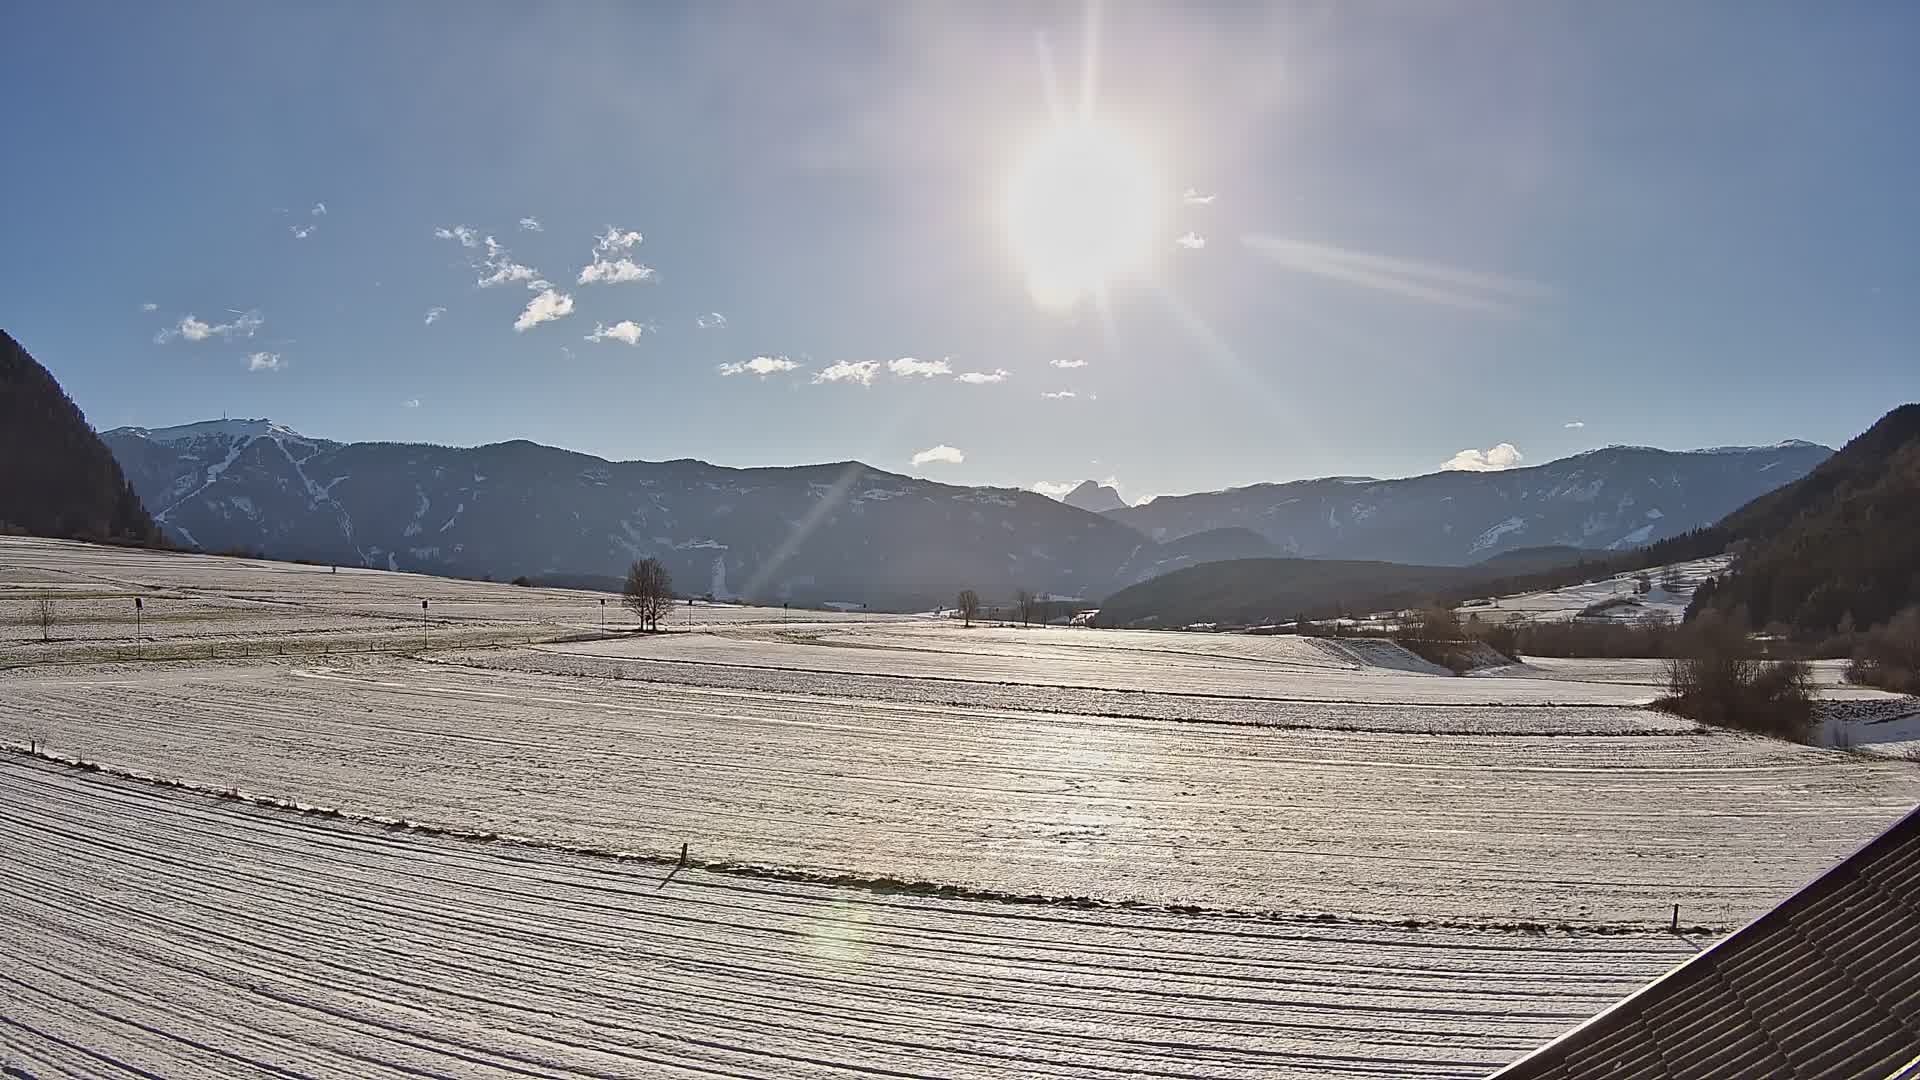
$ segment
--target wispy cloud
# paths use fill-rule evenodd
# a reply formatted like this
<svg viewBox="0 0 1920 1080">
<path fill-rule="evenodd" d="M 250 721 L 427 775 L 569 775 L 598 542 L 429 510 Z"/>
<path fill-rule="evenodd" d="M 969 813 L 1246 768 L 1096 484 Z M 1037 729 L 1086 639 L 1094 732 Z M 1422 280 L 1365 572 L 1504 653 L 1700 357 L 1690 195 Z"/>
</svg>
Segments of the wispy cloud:
<svg viewBox="0 0 1920 1080">
<path fill-rule="evenodd" d="M 1550 299 L 1554 294 L 1550 288 L 1534 282 L 1414 260 L 1366 253 L 1263 234 L 1248 234 L 1242 237 L 1243 246 L 1288 268 L 1413 299 L 1466 309 L 1499 314 L 1515 314 L 1520 303 Z"/>
<path fill-rule="evenodd" d="M 1062 482 L 1038 481 L 1031 486 L 1032 491 L 1056 499 L 1062 499 L 1079 485 L 1073 482 Z"/>
<path fill-rule="evenodd" d="M 911 377 L 916 376 L 926 378 L 953 374 L 948 360 L 922 360 L 911 357 L 902 357 L 888 362 L 887 367 L 892 374 L 899 377 Z"/>
<path fill-rule="evenodd" d="M 657 276 L 653 268 L 637 263 L 624 256 L 617 259 L 598 259 L 581 269 L 577 280 L 577 284 L 614 283 L 633 283 L 651 281 Z"/>
<path fill-rule="evenodd" d="M 480 267 L 487 272 L 475 282 L 481 289 L 509 283 L 526 283 L 530 289 L 540 290 L 548 287 L 534 268 L 519 263 L 512 258 L 510 252 L 491 235 L 483 237 L 486 254 L 480 261 Z"/>
<path fill-rule="evenodd" d="M 1176 245 L 1189 250 L 1197 250 L 1204 249 L 1207 243 L 1206 238 L 1190 230 L 1175 239 Z"/>
<path fill-rule="evenodd" d="M 785 356 L 758 356 L 748 361 L 723 363 L 716 367 L 720 375 L 725 376 L 752 374 L 764 378 L 770 375 L 797 370 L 801 365 Z"/>
<path fill-rule="evenodd" d="M 534 326 L 571 315 L 574 309 L 574 301 L 571 295 L 560 293 L 549 287 L 534 296 L 512 326 L 518 332 L 522 332 Z"/>
<path fill-rule="evenodd" d="M 1193 187 L 1187 187 L 1182 195 L 1182 202 L 1187 205 L 1201 206 L 1213 204 L 1218 194 L 1203 194 Z"/>
<path fill-rule="evenodd" d="M 464 247 L 471 248 L 479 247 L 480 239 L 478 232 L 470 226 L 462 225 L 456 225 L 449 227 L 437 227 L 434 231 L 434 236 L 441 239 L 456 240 Z"/>
<path fill-rule="evenodd" d="M 296 239 L 305 239 L 314 233 L 318 228 L 318 224 L 306 224 L 289 226 L 289 232 Z"/>
<path fill-rule="evenodd" d="M 443 317 L 447 310 L 444 306 L 435 306 L 428 309 L 425 314 L 424 325 L 432 325 Z"/>
<path fill-rule="evenodd" d="M 813 377 L 812 382 L 817 383 L 856 382 L 862 385 L 870 385 L 882 365 L 877 361 L 841 361 L 820 370 Z"/>
<path fill-rule="evenodd" d="M 408 409 L 417 409 L 421 407 L 421 399 L 416 397 L 407 399 L 402 402 L 402 407 Z"/>
<path fill-rule="evenodd" d="M 1087 361 L 1078 357 L 1051 360 L 1049 365 L 1061 369 L 1077 369 L 1087 365 Z"/>
<path fill-rule="evenodd" d="M 535 218 L 530 216 L 520 218 L 518 223 L 520 228 L 524 230 L 538 232 L 544 231 L 543 225 Z"/>
<path fill-rule="evenodd" d="M 635 347 L 645 333 L 652 332 L 655 328 L 649 324 L 639 324 L 631 320 L 623 320 L 609 327 L 597 323 L 594 332 L 585 336 L 585 340 L 596 343 L 609 340 L 621 342 Z"/>
<path fill-rule="evenodd" d="M 1467 471 L 1476 472 L 1501 471 L 1517 467 L 1524 461 L 1523 454 L 1511 443 L 1502 442 L 1486 450 L 1474 449 L 1462 449 L 1440 467 L 1445 471 Z"/>
<path fill-rule="evenodd" d="M 696 317 L 695 322 L 698 329 L 725 328 L 728 324 L 728 320 L 723 314 L 716 312 L 711 312 Z"/>
<path fill-rule="evenodd" d="M 1562 426 L 1566 429 L 1582 429 L 1586 426 L 1583 420 L 1575 420 L 1566 423 Z"/>
<path fill-rule="evenodd" d="M 917 467 L 932 463 L 960 464 L 965 460 L 964 452 L 958 448 L 944 444 L 939 444 L 913 454 L 911 461 L 912 465 Z"/>
<path fill-rule="evenodd" d="M 637 231 L 626 231 L 610 224 L 604 233 L 596 237 L 592 252 L 597 256 L 630 250 L 643 242 L 642 234 Z"/>
<path fill-rule="evenodd" d="M 325 202 L 316 202 L 313 206 L 310 211 L 311 216 L 319 217 L 320 216 L 325 216 L 328 212 Z"/>
<path fill-rule="evenodd" d="M 211 324 L 191 314 L 186 315 L 176 325 L 157 332 L 153 340 L 157 343 L 163 344 L 176 338 L 192 342 L 200 342 L 216 336 L 224 338 L 251 338 L 264 322 L 264 318 L 256 310 L 238 314 L 235 319 L 227 323 Z"/>
<path fill-rule="evenodd" d="M 140 304 L 140 310 L 144 312 L 153 312 L 158 310 L 158 303 L 149 302 Z"/>
<path fill-rule="evenodd" d="M 247 367 L 250 372 L 268 371 L 275 372 L 282 370 L 285 366 L 285 362 L 279 353 L 261 351 L 247 354 Z"/>
<path fill-rule="evenodd" d="M 992 372 L 968 372 L 957 375 L 956 380 L 962 383 L 974 385 L 996 384 L 1005 381 L 1011 373 L 1004 369 L 997 369 Z"/>
<path fill-rule="evenodd" d="M 1041 396 L 1045 399 L 1052 400 L 1067 400 L 1074 399 L 1078 396 L 1074 391 L 1068 390 L 1061 390 L 1063 391 L 1043 392 Z"/>
</svg>

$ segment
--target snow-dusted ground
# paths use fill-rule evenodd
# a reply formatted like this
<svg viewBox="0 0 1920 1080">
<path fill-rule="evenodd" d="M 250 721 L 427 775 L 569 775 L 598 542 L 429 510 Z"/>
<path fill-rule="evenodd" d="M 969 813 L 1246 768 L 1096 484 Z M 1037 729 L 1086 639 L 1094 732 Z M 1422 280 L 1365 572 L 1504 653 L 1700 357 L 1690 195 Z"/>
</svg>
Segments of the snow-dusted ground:
<svg viewBox="0 0 1920 1080">
<path fill-rule="evenodd" d="M 1655 694 L 1638 662 L 1545 661 L 1479 678 L 1447 677 L 1389 642 L 957 626 L 939 620 L 695 607 L 697 634 L 464 649 L 455 629 L 543 639 L 597 626 L 598 594 L 0 539 L 0 598 L 66 587 L 63 610 L 143 594 L 181 605 L 180 624 L 155 640 L 270 639 L 291 619 L 322 643 L 369 633 L 358 619 L 416 628 L 420 595 L 445 617 L 427 654 L 132 662 L 49 650 L 12 625 L 0 633 L 0 740 L 201 786 L 584 849 L 577 851 L 386 829 L 0 756 L 0 1063 L 34 1077 L 111 1075 L 124 1064 L 161 1076 L 507 1076 L 1482 1075 L 1693 952 L 1655 932 L 1679 902 L 1683 924 L 1730 928 L 1802 884 L 1920 800 L 1920 765 L 1718 732 L 1636 707 Z M 1835 702 L 1897 746 L 1912 733 L 1879 696 Z M 696 865 L 658 889 L 683 842 Z"/>
<path fill-rule="evenodd" d="M 590 641 L 544 646 L 547 650 L 610 660 L 669 660 L 776 671 L 857 674 L 935 681 L 957 681 L 1328 702 L 1343 701 L 1443 705 L 1638 705 L 1654 697 L 1638 687 L 1518 676 L 1497 683 L 1451 677 L 1391 642 L 1341 642 L 1299 637 L 1136 632 L 1054 628 L 965 630 L 949 623 L 916 623 L 884 628 L 822 627 L 791 631 L 775 626 L 663 638 Z"/>
<path fill-rule="evenodd" d="M 1634 709 L 1524 709 L 1238 701 L 1237 717 L 1192 710 L 1193 723 L 1073 708 L 1072 692 L 1055 691 L 1053 712 L 939 702 L 937 685 L 890 699 L 795 692 L 772 680 L 755 689 L 599 679 L 368 656 L 323 667 L 291 663 L 175 664 L 8 675 L 0 737 L 167 776 L 377 814 L 665 855 L 687 842 L 711 857 L 830 873 L 874 874 L 999 891 L 1243 909 L 1479 920 L 1657 924 L 1675 901 L 1696 921 L 1730 926 L 1835 859 L 1920 797 L 1920 771 L 1751 737 L 1689 733 L 1686 725 Z"/>
<path fill-rule="evenodd" d="M 1731 558 L 1723 555 L 1662 566 L 1644 571 L 1620 574 L 1594 582 L 1551 590 L 1492 598 L 1492 604 L 1464 606 L 1456 610 L 1463 620 L 1475 614 L 1484 621 L 1523 619 L 1533 621 L 1568 621 L 1590 606 L 1611 599 L 1629 600 L 1633 603 L 1612 607 L 1595 617 L 1618 621 L 1655 617 L 1679 620 L 1701 581 L 1724 572 Z M 1636 577 L 1646 576 L 1654 587 L 1650 593 L 1638 594 Z M 1670 579 L 1678 579 L 1680 587 L 1670 592 L 1665 586 Z"/>
<path fill-rule="evenodd" d="M 1475 1077 L 1541 1043 L 1693 953 L 1692 945 L 1661 932 L 1598 936 L 1266 920 L 945 900 L 683 870 L 663 889 L 666 867 L 356 826 L 14 760 L 0 763 L 0 1060 L 17 1076 L 311 1077 L 320 1080 L 444 1077 L 1088 1077 Z"/>
</svg>

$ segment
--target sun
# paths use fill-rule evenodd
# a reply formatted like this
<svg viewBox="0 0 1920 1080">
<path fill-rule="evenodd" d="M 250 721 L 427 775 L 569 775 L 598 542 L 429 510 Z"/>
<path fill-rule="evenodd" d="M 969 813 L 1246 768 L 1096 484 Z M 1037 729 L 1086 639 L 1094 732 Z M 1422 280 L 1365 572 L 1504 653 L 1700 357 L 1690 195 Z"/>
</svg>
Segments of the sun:
<svg viewBox="0 0 1920 1080">
<path fill-rule="evenodd" d="M 1108 129 L 1084 121 L 1052 127 L 1025 150 L 1008 178 L 1003 205 L 1005 225 L 1035 301 L 1046 307 L 1070 307 L 1086 297 L 1101 295 L 1110 280 L 1145 269 L 1158 246 L 1164 198 L 1159 178 L 1146 155 L 1136 144 Z"/>
</svg>

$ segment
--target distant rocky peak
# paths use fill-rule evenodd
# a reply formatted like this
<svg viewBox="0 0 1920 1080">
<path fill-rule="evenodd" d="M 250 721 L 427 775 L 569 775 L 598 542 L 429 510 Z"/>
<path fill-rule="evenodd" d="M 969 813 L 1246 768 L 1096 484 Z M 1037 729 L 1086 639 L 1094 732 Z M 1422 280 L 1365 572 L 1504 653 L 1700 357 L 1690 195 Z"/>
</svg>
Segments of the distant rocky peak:
<svg viewBox="0 0 1920 1080">
<path fill-rule="evenodd" d="M 1093 480 L 1085 480 L 1062 499 L 1065 504 L 1088 512 L 1101 513 L 1124 508 L 1128 505 L 1114 487 L 1102 485 Z"/>
</svg>

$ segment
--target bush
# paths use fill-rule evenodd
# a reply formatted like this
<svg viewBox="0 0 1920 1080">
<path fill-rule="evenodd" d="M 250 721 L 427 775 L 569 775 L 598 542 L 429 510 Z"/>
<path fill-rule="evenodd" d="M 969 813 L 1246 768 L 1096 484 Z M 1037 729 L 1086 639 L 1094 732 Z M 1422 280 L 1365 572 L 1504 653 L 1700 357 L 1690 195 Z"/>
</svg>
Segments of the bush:
<svg viewBox="0 0 1920 1080">
<path fill-rule="evenodd" d="M 514 577 L 511 581 L 512 586 L 527 587 L 531 584 L 529 578 L 524 575 Z"/>
<path fill-rule="evenodd" d="M 1889 621 L 1864 634 L 1855 634 L 1855 651 L 1845 673 L 1849 681 L 1907 694 L 1920 694 L 1920 608 L 1908 607 Z"/>
<path fill-rule="evenodd" d="M 1813 711 L 1812 672 L 1806 663 L 1797 660 L 1769 661 L 1762 658 L 1739 620 L 1711 612 L 1690 623 L 1681 634 L 1676 656 L 1668 662 L 1669 696 L 1658 704 L 1667 710 L 1711 725 L 1735 728 L 1803 742 L 1809 737 Z"/>
</svg>

